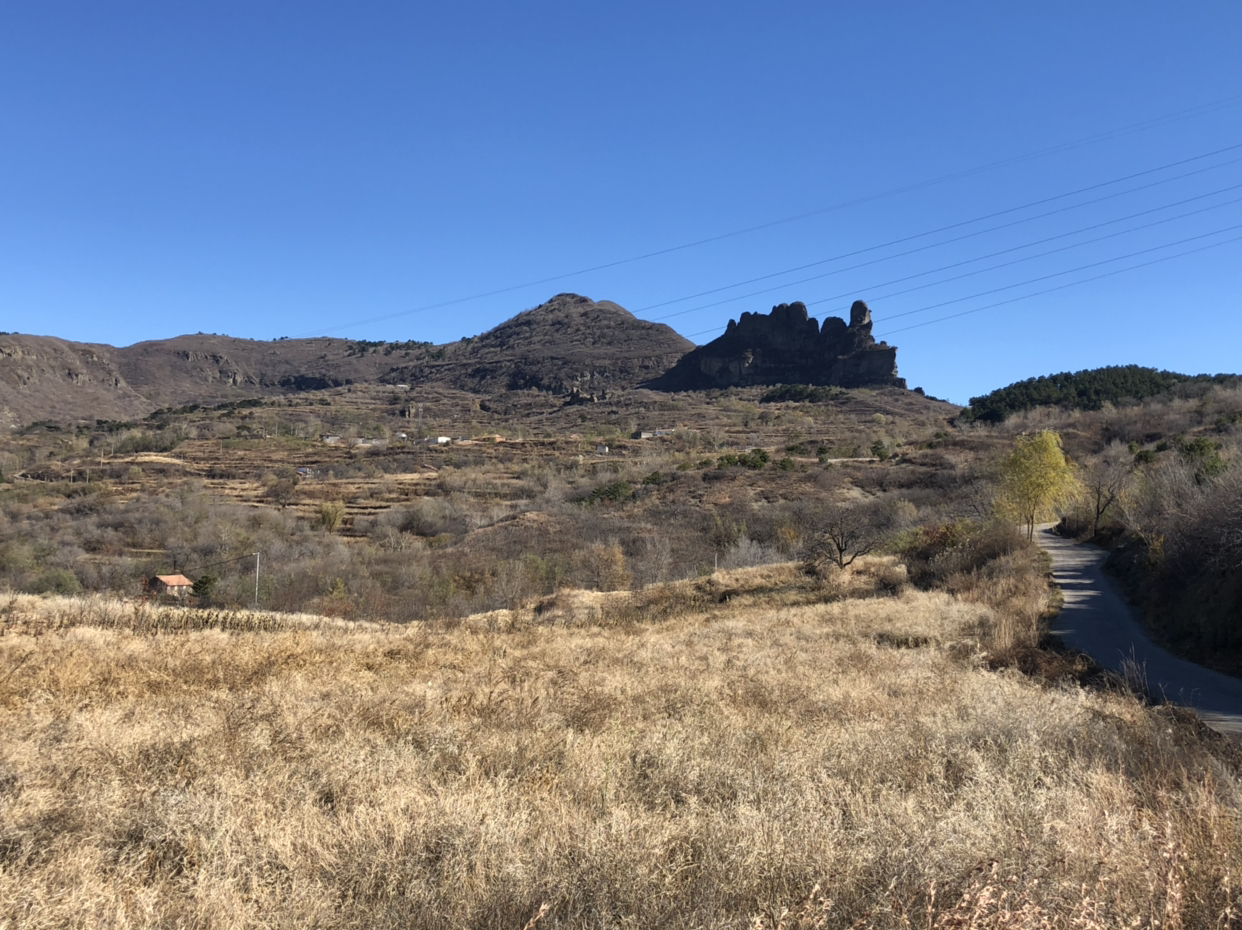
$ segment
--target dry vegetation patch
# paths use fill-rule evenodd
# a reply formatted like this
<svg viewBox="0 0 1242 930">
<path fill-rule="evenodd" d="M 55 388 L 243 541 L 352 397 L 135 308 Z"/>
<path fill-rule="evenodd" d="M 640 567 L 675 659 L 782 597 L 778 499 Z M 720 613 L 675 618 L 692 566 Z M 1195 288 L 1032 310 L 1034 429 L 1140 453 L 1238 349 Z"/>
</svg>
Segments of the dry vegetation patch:
<svg viewBox="0 0 1242 930">
<path fill-rule="evenodd" d="M 241 633 L 218 629 L 141 635 L 121 627 L 65 624 L 36 636 L 10 629 L 0 648 L 0 926 L 522 927 L 547 905 L 539 926 L 728 927 L 783 926 L 1221 926 L 1230 922 L 1242 844 L 1237 776 L 1180 727 L 1127 697 L 1035 682 L 1012 671 L 994 671 L 962 644 L 999 622 L 994 607 L 947 593 L 852 580 L 864 596 L 817 602 L 794 596 L 766 608 L 746 600 L 745 589 L 795 590 L 793 567 L 767 566 L 714 581 L 740 596 L 715 600 L 681 582 L 682 609 L 634 620 L 634 594 L 598 594 L 599 622 L 529 618 L 499 634 L 472 622 L 456 629 L 336 627 Z"/>
</svg>

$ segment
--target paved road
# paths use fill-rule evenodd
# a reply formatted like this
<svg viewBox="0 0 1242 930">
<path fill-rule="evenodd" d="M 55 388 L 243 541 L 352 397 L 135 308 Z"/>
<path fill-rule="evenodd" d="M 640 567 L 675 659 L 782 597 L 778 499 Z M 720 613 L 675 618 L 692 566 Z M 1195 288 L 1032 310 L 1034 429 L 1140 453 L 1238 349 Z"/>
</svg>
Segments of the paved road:
<svg viewBox="0 0 1242 930">
<path fill-rule="evenodd" d="M 1037 542 L 1051 555 L 1055 580 L 1063 591 L 1065 603 L 1062 613 L 1053 623 L 1052 631 L 1069 647 L 1088 654 L 1105 667 L 1126 675 L 1127 665 L 1144 675 L 1148 690 L 1173 702 L 1194 707 L 1208 726 L 1242 741 L 1242 681 L 1216 672 L 1177 657 L 1152 643 L 1113 580 L 1101 570 L 1107 552 L 1097 547 L 1076 543 L 1053 534 L 1048 526 L 1037 529 Z"/>
</svg>

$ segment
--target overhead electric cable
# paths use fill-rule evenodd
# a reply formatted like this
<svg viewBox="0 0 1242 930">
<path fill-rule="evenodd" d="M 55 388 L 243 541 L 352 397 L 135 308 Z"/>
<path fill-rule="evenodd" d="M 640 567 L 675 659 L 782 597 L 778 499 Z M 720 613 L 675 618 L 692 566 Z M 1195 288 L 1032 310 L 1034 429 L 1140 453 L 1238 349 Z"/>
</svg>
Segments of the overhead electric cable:
<svg viewBox="0 0 1242 930">
<path fill-rule="evenodd" d="M 1179 245 L 1242 228 L 1242 223 L 1231 226 L 1118 256 L 1069 269 L 1040 276 L 1020 282 L 1007 285 L 964 297 L 955 298 L 915 310 L 889 315 L 884 318 L 889 320 L 925 312 L 980 297 L 987 296 L 1007 290 L 1092 268 Z"/>
<path fill-rule="evenodd" d="M 1135 264 L 1125 268 L 1116 268 L 1112 271 L 1105 272 L 1101 274 L 1095 274 L 1091 277 L 1047 288 L 1017 297 L 1012 297 L 1005 300 L 999 300 L 995 303 L 986 304 L 982 307 L 977 307 L 958 313 L 951 313 L 946 317 L 926 320 L 922 323 L 915 323 L 906 327 L 888 330 L 880 334 L 885 337 L 902 333 L 906 333 L 913 329 L 921 329 L 937 323 L 944 323 L 960 317 L 967 317 L 971 314 L 1006 306 L 1012 303 L 1019 303 L 1023 300 L 1029 300 L 1034 297 L 1042 297 L 1046 294 L 1051 294 L 1084 284 L 1088 284 L 1094 281 L 1101 281 L 1105 278 L 1110 278 L 1133 271 L 1170 261 L 1223 246 L 1229 245 L 1233 242 L 1242 242 L 1242 236 L 1234 236 L 1218 242 L 1211 242 L 1206 245 L 1195 248 L 1189 248 L 1184 252 L 1178 252 L 1173 255 L 1168 255 Z M 692 339 L 698 336 L 721 332 L 718 326 L 711 329 L 705 329 L 687 335 L 686 339 Z M 926 310 L 935 308 L 926 307 L 921 310 L 911 310 L 907 313 L 898 313 L 887 319 L 893 319 L 914 313 L 921 313 Z M 1128 256 L 1120 256 L 1120 258 L 1130 258 L 1141 253 L 1135 252 Z M 1217 230 L 1216 233 L 1207 233 L 1207 235 L 1216 235 L 1227 230 Z M 1170 243 L 1170 245 L 1177 245 L 1177 243 Z M 974 296 L 979 297 L 980 293 Z"/>
<path fill-rule="evenodd" d="M 888 331 L 882 335 L 888 336 L 927 326 L 983 311 L 1033 298 L 1150 266 L 1232 243 L 1242 241 L 1242 236 L 1236 236 L 1231 238 L 1202 246 L 1172 255 L 1154 259 L 1129 267 L 1115 270 L 1072 282 L 954 314 L 939 318 Z"/>
<path fill-rule="evenodd" d="M 1014 265 L 1140 231 L 1242 202 L 1242 197 L 1230 200 L 1125 229 L 1090 239 L 946 278 L 887 294 L 879 295 L 875 299 L 887 299 Z M 1147 211 L 1118 220 L 1114 220 L 1018 246 L 900 278 L 824 298 L 805 302 L 810 306 L 850 296 L 855 293 L 865 292 L 869 294 L 880 288 L 969 264 L 1059 239 L 1167 208 L 1167 206 Z M 1223 190 L 1236 189 L 1242 185 L 1236 185 Z M 1203 199 L 1199 197 L 1188 200 Z"/>
<path fill-rule="evenodd" d="M 713 303 L 652 318 L 656 322 L 763 293 L 793 284 L 807 282 L 925 251 L 1102 202 L 1238 163 L 1242 158 L 1236 158 L 1221 163 L 1085 201 L 925 245 L 894 254 L 873 259 L 804 279 L 749 294 L 726 298 Z M 739 282 L 641 308 L 636 313 L 723 291 L 863 254 L 1018 211 L 1135 178 L 1143 174 L 1150 174 L 1173 166 L 1167 165 L 1159 168 L 1011 208 L 851 252 L 819 260 Z M 1229 148 L 1242 148 L 1241 144 Z"/>
<path fill-rule="evenodd" d="M 883 316 L 885 321 L 926 312 L 965 301 L 987 296 L 1027 285 L 1123 260 L 1240 229 L 1241 223 L 1208 232 L 1068 269 L 1036 277 L 1012 284 L 934 304 L 914 310 Z M 1177 254 L 1184 255 L 1206 250 L 1220 244 L 1237 241 L 1241 236 Z M 685 338 L 690 338 L 720 332 L 720 326 L 689 334 Z M 1083 283 L 1110 276 L 1117 272 L 1110 272 L 1095 277 L 1084 279 Z M 1029 295 L 1035 296 L 1063 289 L 1059 286 Z M 1155 259 L 1132 267 L 1140 268 L 1166 259 Z M 981 309 L 988 309 L 994 306 L 1000 306 L 1013 301 L 1002 301 Z M 918 327 L 912 326 L 887 332 L 894 333 Z M 951 319 L 964 314 L 955 314 L 940 319 Z"/>
<path fill-rule="evenodd" d="M 293 338 L 307 338 L 356 326 L 389 320 L 481 299 L 665 255 L 782 225 L 925 188 L 1022 162 L 1158 127 L 1206 113 L 1228 108 L 1242 102 L 1240 94 L 1122 127 L 945 175 L 783 218 L 581 269 L 437 303 L 300 334 Z"/>
</svg>

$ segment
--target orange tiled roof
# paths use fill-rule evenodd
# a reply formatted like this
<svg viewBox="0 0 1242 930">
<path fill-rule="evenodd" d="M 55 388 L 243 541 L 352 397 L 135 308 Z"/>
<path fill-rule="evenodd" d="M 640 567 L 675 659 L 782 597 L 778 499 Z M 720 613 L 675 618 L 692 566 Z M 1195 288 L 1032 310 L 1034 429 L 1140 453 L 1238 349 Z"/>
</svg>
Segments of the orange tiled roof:
<svg viewBox="0 0 1242 930">
<path fill-rule="evenodd" d="M 170 587 L 193 586 L 193 582 L 182 574 L 175 574 L 171 575 L 157 575 L 156 578 L 161 582 Z"/>
</svg>

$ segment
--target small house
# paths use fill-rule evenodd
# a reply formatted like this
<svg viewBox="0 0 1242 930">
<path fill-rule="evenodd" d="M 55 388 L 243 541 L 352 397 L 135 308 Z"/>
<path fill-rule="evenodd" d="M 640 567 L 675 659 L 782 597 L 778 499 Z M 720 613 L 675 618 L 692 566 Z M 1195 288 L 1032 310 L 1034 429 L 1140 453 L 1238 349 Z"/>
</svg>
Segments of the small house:
<svg viewBox="0 0 1242 930">
<path fill-rule="evenodd" d="M 155 595 L 166 595 L 179 598 L 193 593 L 193 582 L 182 574 L 172 574 L 168 575 L 157 575 L 148 582 L 148 587 Z"/>
</svg>

